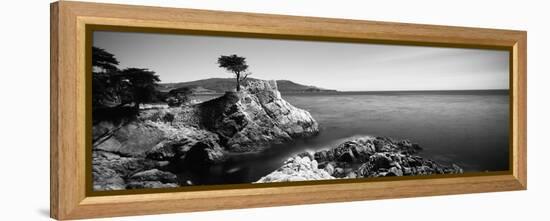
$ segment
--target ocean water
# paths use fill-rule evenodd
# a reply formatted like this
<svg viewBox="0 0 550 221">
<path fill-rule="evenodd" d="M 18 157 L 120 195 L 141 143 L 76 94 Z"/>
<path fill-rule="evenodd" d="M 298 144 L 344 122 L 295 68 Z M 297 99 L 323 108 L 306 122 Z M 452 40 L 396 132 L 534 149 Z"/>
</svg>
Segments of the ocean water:
<svg viewBox="0 0 550 221">
<path fill-rule="evenodd" d="M 454 163 L 464 168 L 466 172 L 495 171 L 508 170 L 509 164 L 509 98 L 507 89 L 498 91 L 434 91 L 412 92 L 355 92 L 335 93 L 283 94 L 283 98 L 295 106 L 309 111 L 318 122 L 321 130 L 319 136 L 289 144 L 275 146 L 261 153 L 231 155 L 228 161 L 196 174 L 199 183 L 204 184 L 244 183 L 253 182 L 266 175 L 281 166 L 288 157 L 306 150 L 317 150 L 333 146 L 350 137 L 363 135 L 386 136 L 398 139 L 408 139 L 424 148 L 419 155 L 443 164 Z M 212 96 L 199 96 L 202 101 Z"/>
</svg>

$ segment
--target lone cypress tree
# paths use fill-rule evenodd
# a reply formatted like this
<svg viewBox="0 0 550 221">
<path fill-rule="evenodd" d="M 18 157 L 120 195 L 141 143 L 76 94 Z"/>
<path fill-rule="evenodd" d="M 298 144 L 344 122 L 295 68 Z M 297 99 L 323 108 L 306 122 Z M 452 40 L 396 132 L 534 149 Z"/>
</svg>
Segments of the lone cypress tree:
<svg viewBox="0 0 550 221">
<path fill-rule="evenodd" d="M 241 81 L 245 81 L 247 78 L 251 73 L 247 72 L 248 66 L 246 63 L 246 59 L 245 57 L 241 57 L 235 54 L 227 56 L 222 55 L 218 58 L 218 62 L 219 67 L 224 68 L 228 71 L 234 74 L 236 79 L 236 91 L 240 91 L 240 87 Z"/>
</svg>

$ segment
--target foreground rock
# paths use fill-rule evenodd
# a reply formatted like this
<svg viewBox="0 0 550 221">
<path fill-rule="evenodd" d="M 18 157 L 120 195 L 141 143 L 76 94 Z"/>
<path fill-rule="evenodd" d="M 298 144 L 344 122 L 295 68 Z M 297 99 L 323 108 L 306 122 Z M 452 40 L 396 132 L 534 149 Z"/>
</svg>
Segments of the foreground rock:
<svg viewBox="0 0 550 221">
<path fill-rule="evenodd" d="M 118 189 L 174 187 L 181 183 L 195 183 L 191 180 L 185 180 L 167 179 L 167 177 L 175 178 L 174 174 L 187 170 L 200 169 L 224 160 L 227 152 L 246 152 L 259 151 L 268 147 L 272 144 L 290 141 L 294 138 L 312 136 L 318 133 L 318 124 L 307 111 L 296 108 L 281 98 L 275 82 L 259 81 L 252 81 L 239 92 L 229 92 L 218 98 L 199 104 L 180 107 L 141 110 L 136 119 L 122 119 L 118 122 L 104 121 L 96 123 L 93 127 L 93 174 L 95 190 L 114 190 Z"/>
<path fill-rule="evenodd" d="M 301 181 L 314 180 L 318 180 L 335 179 L 328 172 L 322 169 L 318 169 L 318 164 L 316 160 L 312 160 L 308 157 L 302 157 L 296 156 L 285 161 L 283 166 L 280 168 L 257 181 L 257 183 L 276 182 Z"/>
<path fill-rule="evenodd" d="M 177 176 L 169 172 L 163 171 L 156 169 L 152 169 L 150 170 L 142 171 L 134 174 L 128 178 L 128 183 L 127 188 L 131 189 L 146 188 L 159 188 L 178 187 L 177 180 Z"/>
<path fill-rule="evenodd" d="M 361 178 L 395 176 L 408 176 L 438 174 L 452 174 L 463 173 L 463 171 L 458 165 L 445 166 L 419 156 L 415 155 L 421 148 L 407 140 L 395 141 L 389 138 L 379 137 L 362 137 L 352 139 L 327 150 L 299 154 L 297 158 L 303 157 L 311 160 L 317 167 L 308 168 L 295 163 L 297 160 L 290 160 L 284 163 L 282 167 L 269 175 L 258 180 L 259 183 L 268 182 L 277 182 L 283 179 L 291 181 L 298 180 L 317 180 L 312 178 L 306 174 L 316 173 L 320 170 L 324 170 L 331 178 Z M 292 171 L 300 171 L 302 172 L 296 173 Z M 286 178 L 292 177 L 292 180 Z"/>
<path fill-rule="evenodd" d="M 93 186 L 94 190 L 120 190 L 138 186 L 146 186 L 150 182 L 160 182 L 156 185 L 149 185 L 151 188 L 170 187 L 177 187 L 175 175 L 169 172 L 161 171 L 152 168 L 164 167 L 168 162 L 161 162 L 142 158 L 130 157 L 126 157 L 113 153 L 99 150 L 95 150 L 92 155 L 92 160 L 93 164 L 92 168 Z"/>
</svg>

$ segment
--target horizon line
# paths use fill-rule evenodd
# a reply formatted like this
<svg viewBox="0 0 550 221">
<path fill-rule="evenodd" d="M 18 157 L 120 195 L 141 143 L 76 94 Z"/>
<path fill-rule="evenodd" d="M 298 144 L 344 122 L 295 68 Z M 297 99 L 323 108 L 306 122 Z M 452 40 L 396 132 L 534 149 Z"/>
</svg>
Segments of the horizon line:
<svg viewBox="0 0 550 221">
<path fill-rule="evenodd" d="M 411 90 L 403 89 L 399 89 L 397 90 L 334 90 L 332 91 L 339 92 L 403 92 L 418 91 L 422 92 L 437 91 L 498 91 L 511 90 L 509 89 L 438 89 L 418 90 Z"/>
<path fill-rule="evenodd" d="M 505 88 L 475 89 L 423 89 L 419 90 L 401 89 L 379 90 L 341 90 L 333 89 L 321 88 L 317 86 L 304 84 L 292 80 L 284 79 L 277 79 L 267 80 L 256 78 L 248 78 L 251 79 L 261 80 L 268 81 L 288 81 L 306 86 L 314 87 L 319 88 L 328 92 L 332 91 L 333 92 L 407 92 L 416 91 L 420 92 L 441 91 L 489 91 L 506 90 L 510 90 L 509 88 Z M 186 81 L 172 82 L 159 82 L 159 84 L 172 84 L 185 83 L 194 81 L 198 81 L 212 79 L 234 79 L 230 77 L 225 78 L 221 77 L 210 77 L 212 78 L 207 78 L 195 80 Z M 322 92 L 315 92 L 318 93 L 324 93 Z"/>
</svg>

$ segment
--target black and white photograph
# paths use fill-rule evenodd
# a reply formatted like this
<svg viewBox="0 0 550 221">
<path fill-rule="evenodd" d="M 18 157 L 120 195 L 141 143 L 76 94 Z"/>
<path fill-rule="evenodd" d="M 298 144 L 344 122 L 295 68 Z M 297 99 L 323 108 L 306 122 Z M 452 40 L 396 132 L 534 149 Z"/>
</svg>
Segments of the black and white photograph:
<svg viewBox="0 0 550 221">
<path fill-rule="evenodd" d="M 101 191 L 218 185 L 356 179 L 375 180 L 382 177 L 458 176 L 510 170 L 510 54 L 508 50 L 303 40 L 181 34 L 149 33 L 95 30 L 92 35 L 91 55 L 92 165 L 93 191 Z"/>
</svg>

